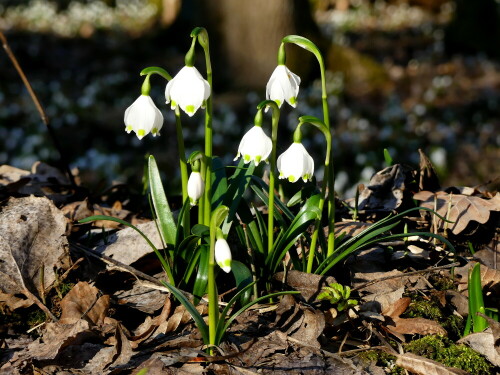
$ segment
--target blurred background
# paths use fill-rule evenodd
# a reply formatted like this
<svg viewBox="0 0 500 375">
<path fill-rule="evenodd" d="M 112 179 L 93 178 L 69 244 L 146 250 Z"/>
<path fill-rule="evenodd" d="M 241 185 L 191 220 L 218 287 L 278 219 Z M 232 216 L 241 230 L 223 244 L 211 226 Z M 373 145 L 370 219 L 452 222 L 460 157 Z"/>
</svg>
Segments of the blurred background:
<svg viewBox="0 0 500 375">
<path fill-rule="evenodd" d="M 44 106 L 63 148 L 66 163 L 78 170 L 81 183 L 93 189 L 102 189 L 116 182 L 126 183 L 139 192 L 146 153 L 154 154 L 166 178 L 169 194 L 177 194 L 180 189 L 173 113 L 164 104 L 165 81 L 157 75 L 152 80 L 152 98 L 164 114 L 165 122 L 160 137 L 146 137 L 142 141 L 124 132 L 123 113 L 139 94 L 142 80 L 138 73 L 147 66 L 161 66 L 174 75 L 182 66 L 191 41 L 189 33 L 196 26 L 203 26 L 209 31 L 214 77 L 214 153 L 230 164 L 236 154 L 240 138 L 252 124 L 256 106 L 265 96 L 265 85 L 276 64 L 278 46 L 282 37 L 289 34 L 299 34 L 313 40 L 323 52 L 326 62 L 331 122 L 334 129 L 334 151 L 336 174 L 336 190 L 346 198 L 352 197 L 357 183 L 366 183 L 374 172 L 384 167 L 383 149 L 387 147 L 395 162 L 418 166 L 420 148 L 432 159 L 444 186 L 485 184 L 499 176 L 500 136 L 500 3 L 495 0 L 239 0 L 204 1 L 200 0 L 0 0 L 0 27 Z M 19 76 L 2 49 L 0 53 L 0 163 L 28 170 L 37 159 L 57 166 L 59 156 Z M 291 133 L 301 115 L 322 116 L 319 70 L 313 56 L 296 46 L 287 45 L 287 65 L 302 78 L 297 109 L 283 106 L 279 132 L 279 154 L 291 143 Z M 203 111 L 191 118 L 183 116 L 187 153 L 203 148 Z M 319 166 L 324 158 L 324 140 L 319 132 L 310 128 L 303 140 Z M 204 58 L 200 49 L 196 67 L 205 75 Z"/>
</svg>

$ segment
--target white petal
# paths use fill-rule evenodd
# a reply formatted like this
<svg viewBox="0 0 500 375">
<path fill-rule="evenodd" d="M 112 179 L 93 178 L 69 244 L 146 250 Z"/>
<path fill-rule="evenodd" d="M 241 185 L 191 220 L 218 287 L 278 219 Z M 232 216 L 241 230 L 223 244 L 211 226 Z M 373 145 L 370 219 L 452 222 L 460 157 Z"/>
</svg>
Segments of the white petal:
<svg viewBox="0 0 500 375">
<path fill-rule="evenodd" d="M 150 132 L 155 129 L 155 135 L 158 133 L 162 126 L 163 122 L 163 117 L 159 109 L 157 108 L 149 95 L 140 95 L 131 106 L 126 109 L 124 116 L 124 120 L 127 132 L 134 131 L 139 139 L 141 139 Z"/>
<path fill-rule="evenodd" d="M 269 156 L 271 152 L 272 148 L 272 140 L 268 137 L 260 126 L 253 126 L 243 137 L 240 143 L 238 150 L 238 155 L 243 155 L 246 164 L 250 162 L 250 161 L 254 161 L 255 165 L 259 164 L 261 160 L 266 160 Z"/>
<path fill-rule="evenodd" d="M 314 172 L 314 161 L 301 143 L 296 143 L 294 142 L 284 153 L 280 155 L 277 161 L 277 166 L 280 173 L 280 178 L 288 178 L 292 182 L 294 182 L 301 178 L 305 181 L 311 178 Z"/>
<path fill-rule="evenodd" d="M 226 240 L 222 239 L 218 239 L 215 244 L 215 260 L 219 266 L 223 269 L 224 272 L 229 273 L 231 270 L 231 265 L 232 257 L 230 249 L 228 244 Z"/>
<path fill-rule="evenodd" d="M 188 180 L 187 189 L 188 195 L 190 199 L 191 205 L 195 205 L 200 198 L 203 194 L 204 190 L 204 182 L 201 176 L 201 172 L 192 172 Z"/>
<path fill-rule="evenodd" d="M 208 83 L 201 75 L 195 67 L 190 67 L 184 66 L 179 72 L 167 85 L 165 94 L 167 103 L 172 102 L 172 107 L 174 110 L 177 105 L 190 116 L 191 116 L 201 107 L 210 95 L 210 87 Z"/>
<path fill-rule="evenodd" d="M 288 102 L 291 106 L 296 107 L 296 99 L 298 95 L 300 82 L 300 77 L 292 72 L 284 65 L 278 65 L 273 72 L 266 86 L 266 98 L 276 101 L 280 107 L 284 101 Z"/>
</svg>

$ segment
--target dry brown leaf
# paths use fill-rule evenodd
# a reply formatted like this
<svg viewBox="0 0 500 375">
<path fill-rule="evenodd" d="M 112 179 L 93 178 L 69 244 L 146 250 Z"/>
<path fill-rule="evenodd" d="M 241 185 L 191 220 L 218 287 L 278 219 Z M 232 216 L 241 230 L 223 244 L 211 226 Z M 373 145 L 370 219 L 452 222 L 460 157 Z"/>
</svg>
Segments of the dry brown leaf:
<svg viewBox="0 0 500 375">
<path fill-rule="evenodd" d="M 125 264 L 130 265 L 146 255 L 153 253 L 153 249 L 148 244 L 141 235 L 131 228 L 125 228 L 112 235 L 107 238 L 106 243 L 103 241 L 94 249 L 101 253 Z M 138 224 L 137 226 L 151 241 L 157 248 L 162 248 L 162 242 L 155 224 L 154 222 L 148 222 L 146 223 Z"/>
<path fill-rule="evenodd" d="M 48 198 L 27 197 L 25 198 L 11 198 L 0 214 L 0 271 L 0 292 L 10 295 L 19 294 L 26 294 L 26 290 L 39 298 L 46 293 L 55 282 L 57 270 L 68 266 L 69 260 L 67 239 L 64 235 L 66 228 L 66 221 L 63 215 Z M 41 276 L 43 271 L 43 287 Z"/>
<path fill-rule="evenodd" d="M 500 355 L 498 351 L 498 340 L 499 340 L 498 336 L 496 337 L 497 345 L 495 345 L 495 338 L 490 327 L 485 332 L 472 333 L 460 339 L 457 343 L 467 345 L 488 359 L 492 364 L 496 366 L 500 366 Z"/>
<path fill-rule="evenodd" d="M 432 320 L 421 318 L 400 318 L 400 315 L 403 314 L 411 303 L 411 298 L 406 297 L 399 300 L 392 306 L 383 312 L 382 314 L 392 319 L 392 322 L 386 320 L 387 328 L 391 331 L 401 334 L 410 334 L 431 335 L 429 334 L 447 335 L 446 330 L 436 322 Z"/>
<path fill-rule="evenodd" d="M 481 280 L 482 289 L 486 289 L 487 292 L 500 292 L 500 271 L 493 269 L 481 264 L 480 268 Z M 455 275 L 459 277 L 458 286 L 458 291 L 466 291 L 467 288 L 469 269 L 474 266 L 477 262 L 470 262 L 462 267 L 455 268 Z"/>
<path fill-rule="evenodd" d="M 419 173 L 419 190 L 428 190 L 435 191 L 440 189 L 439 179 L 432 163 L 430 160 L 420 148 L 418 151 L 420 156 Z"/>
<path fill-rule="evenodd" d="M 500 197 L 498 194 L 493 198 L 488 200 L 478 197 L 459 194 L 450 194 L 440 191 L 435 194 L 429 191 L 421 191 L 413 196 L 414 199 L 422 201 L 421 206 L 431 209 L 437 209 L 437 213 L 454 223 L 446 223 L 437 217 L 434 218 L 441 228 L 446 226 L 455 234 L 461 233 L 471 221 L 474 221 L 483 224 L 489 220 L 491 211 L 500 211 Z"/>
<path fill-rule="evenodd" d="M 372 225 L 371 223 L 360 222 L 352 221 L 342 221 L 344 222 L 335 223 L 335 235 L 336 237 L 345 232 L 345 237 L 351 237 L 355 236 Z M 325 234 L 328 234 L 327 229 L 329 228 L 325 228 Z"/>
<path fill-rule="evenodd" d="M 62 300 L 60 304 L 62 311 L 60 322 L 67 324 L 74 323 L 80 320 L 83 319 L 94 325 L 102 325 L 109 309 L 109 295 L 99 296 L 99 290 L 85 282 L 78 282 Z"/>
<path fill-rule="evenodd" d="M 392 211 L 401 205 L 406 187 L 405 183 L 408 177 L 411 177 L 412 170 L 399 164 L 395 164 L 376 173 L 371 179 L 367 187 L 360 194 L 358 207 L 360 210 L 373 209 L 382 209 Z"/>
<path fill-rule="evenodd" d="M 396 354 L 397 357 L 396 364 L 397 365 L 415 374 L 422 375 L 468 375 L 469 373 L 463 370 L 455 368 L 447 367 L 440 363 L 411 353 L 406 353 L 402 355 Z"/>
</svg>

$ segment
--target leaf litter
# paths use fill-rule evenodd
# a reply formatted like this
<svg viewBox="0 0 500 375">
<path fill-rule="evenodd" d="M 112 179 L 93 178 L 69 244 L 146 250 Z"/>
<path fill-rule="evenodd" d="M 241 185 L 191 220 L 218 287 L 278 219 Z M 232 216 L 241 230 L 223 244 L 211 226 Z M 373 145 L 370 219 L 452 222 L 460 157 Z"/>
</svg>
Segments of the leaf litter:
<svg viewBox="0 0 500 375">
<path fill-rule="evenodd" d="M 439 233 L 450 232 L 465 263 L 456 268 L 453 256 L 429 241 L 410 239 L 385 243 L 358 251 L 334 270 L 335 278 L 307 274 L 292 270 L 275 274 L 276 289 L 293 289 L 302 292 L 298 297 L 285 296 L 276 304 L 257 305 L 239 316 L 230 328 L 227 338 L 215 356 L 209 358 L 203 351 L 202 341 L 187 311 L 175 301 L 158 282 L 160 268 L 150 249 L 134 231 L 112 225 L 91 232 L 99 241 L 81 235 L 88 232 L 74 222 L 81 217 L 96 213 L 113 213 L 118 217 L 136 217 L 120 203 L 109 201 L 98 205 L 80 197 L 53 197 L 49 194 L 11 198 L 3 204 L 0 216 L 2 262 L 0 262 L 0 305 L 4 319 L 43 308 L 47 316 L 30 330 L 8 323 L 0 336 L 4 351 L 0 357 L 0 374 L 38 373 L 61 374 L 143 374 L 146 367 L 149 374 L 178 373 L 224 373 L 383 374 L 385 365 L 356 357 L 371 348 L 388 350 L 387 341 L 401 344 L 426 335 L 446 335 L 456 341 L 461 337 L 442 322 L 425 316 L 407 317 L 406 313 L 419 299 L 434 300 L 445 315 L 454 316 L 463 324 L 468 314 L 466 280 L 473 258 L 464 242 L 475 242 L 475 260 L 483 262 L 483 251 L 496 246 L 494 233 L 487 238 L 476 238 L 471 223 L 493 227 L 499 207 L 498 195 L 475 189 L 440 190 L 428 165 L 423 163 L 419 172 L 397 166 L 382 171 L 368 186 L 360 216 L 354 222 L 347 210 L 339 210 L 336 234 L 345 233 L 345 238 L 352 237 L 375 222 L 387 212 L 404 208 L 412 198 L 419 198 L 431 209 L 438 200 L 437 210 L 455 225 L 427 217 L 407 217 L 406 224 L 435 230 Z M 465 374 L 463 370 L 447 367 L 430 359 L 407 352 L 396 352 L 391 347 L 392 364 L 415 374 Z M 472 334 L 459 340 L 481 353 L 493 365 L 498 366 L 499 340 L 498 323 L 492 321 L 485 332 Z M 323 288 L 333 282 L 350 286 L 358 305 L 345 312 L 339 312 L 327 302 L 315 299 Z M 486 303 L 491 306 L 498 302 L 500 279 L 497 269 L 482 265 L 481 274 Z M 135 218 L 135 222 L 161 249 L 162 245 L 153 221 Z M 10 176 L 9 188 L 26 187 L 26 183 L 11 185 L 30 174 L 3 168 L 3 178 Z M 203 302 L 196 307 L 204 317 L 207 313 L 207 305 Z M 69 271 L 69 288 L 63 292 L 64 278 Z M 416 190 L 412 180 L 420 181 L 421 189 Z M 446 288 L 438 285 L 446 280 L 450 283 Z M 426 250 L 422 256 L 414 247 Z M 447 269 L 454 265 L 453 274 Z"/>
</svg>

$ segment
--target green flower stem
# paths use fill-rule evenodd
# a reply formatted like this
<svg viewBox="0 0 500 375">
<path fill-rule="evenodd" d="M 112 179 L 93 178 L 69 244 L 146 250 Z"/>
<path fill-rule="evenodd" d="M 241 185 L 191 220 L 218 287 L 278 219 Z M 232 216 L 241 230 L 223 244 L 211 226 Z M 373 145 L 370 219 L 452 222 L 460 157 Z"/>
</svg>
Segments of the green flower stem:
<svg viewBox="0 0 500 375">
<path fill-rule="evenodd" d="M 204 214 L 203 212 L 204 218 L 203 223 L 207 225 L 210 223 L 211 217 L 211 188 L 212 166 L 212 155 L 213 157 L 212 148 L 213 143 L 212 114 L 213 111 L 212 106 L 212 72 L 209 48 L 209 40 L 207 31 L 204 28 L 198 27 L 191 32 L 191 37 L 196 38 L 204 50 L 207 76 L 207 80 L 211 89 L 211 93 L 206 102 L 205 123 L 205 150 L 206 164 L 205 185 Z"/>
<path fill-rule="evenodd" d="M 299 118 L 299 123 L 294 134 L 294 141 L 296 132 L 300 132 L 300 128 L 303 124 L 308 123 L 316 127 L 323 132 L 326 140 L 326 145 L 325 166 L 322 187 L 322 193 L 318 204 L 320 215 L 316 220 L 315 227 L 312 238 L 309 252 L 306 272 L 311 273 L 313 264 L 316 247 L 319 231 L 322 229 L 321 224 L 321 216 L 323 210 L 325 199 L 326 190 L 328 186 L 329 178 L 328 178 L 330 170 L 329 166 L 331 150 L 331 134 L 326 124 L 320 120 L 312 116 L 303 116 Z M 333 232 L 332 227 L 333 223 L 329 221 L 329 229 L 332 230 L 329 234 L 328 239 L 332 236 L 332 244 L 333 242 Z"/>
<path fill-rule="evenodd" d="M 183 134 L 179 106 L 175 107 L 175 116 L 177 139 L 179 155 L 181 176 L 182 192 L 183 203 L 188 197 L 187 189 L 188 175 L 187 163 L 185 154 L 185 150 Z"/>
<path fill-rule="evenodd" d="M 331 133 L 326 85 L 325 66 L 323 57 L 317 46 L 310 40 L 301 36 L 293 35 L 288 35 L 282 39 L 282 43 L 292 43 L 314 54 L 320 66 L 321 79 L 322 95 L 323 121 L 330 133 Z M 334 253 L 334 237 L 335 215 L 334 175 L 334 171 L 333 167 L 334 163 L 333 157 L 333 153 L 330 153 L 329 160 L 329 164 L 325 166 L 325 176 L 328 180 L 328 184 L 323 184 L 323 196 L 328 188 L 328 218 L 330 231 L 328 237 L 328 247 L 327 254 L 330 255 Z"/>
<path fill-rule="evenodd" d="M 149 67 L 144 69 L 140 72 L 140 74 L 141 76 L 146 75 L 157 74 L 163 77 L 164 78 L 168 81 L 172 80 L 172 76 L 164 69 L 160 67 Z"/>
<path fill-rule="evenodd" d="M 218 297 L 217 287 L 215 281 L 215 243 L 217 235 L 217 230 L 227 216 L 229 211 L 228 207 L 221 205 L 214 211 L 210 221 L 210 246 L 208 270 L 208 298 L 209 310 L 208 314 L 209 336 L 209 354 L 213 354 L 213 348 L 216 344 L 217 328 L 219 318 Z"/>
<path fill-rule="evenodd" d="M 271 132 L 272 148 L 270 160 L 270 174 L 269 191 L 268 195 L 269 199 L 268 206 L 268 247 L 267 245 L 268 254 L 272 252 L 274 244 L 274 213 L 275 183 L 277 172 L 276 170 L 277 136 L 278 125 L 280 116 L 280 109 L 276 102 L 269 100 L 265 100 L 259 104 L 257 108 L 260 113 L 266 106 L 272 108 L 272 130 Z"/>
</svg>

